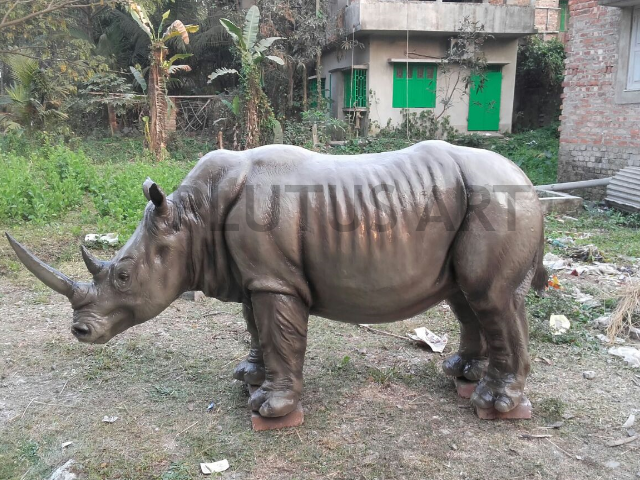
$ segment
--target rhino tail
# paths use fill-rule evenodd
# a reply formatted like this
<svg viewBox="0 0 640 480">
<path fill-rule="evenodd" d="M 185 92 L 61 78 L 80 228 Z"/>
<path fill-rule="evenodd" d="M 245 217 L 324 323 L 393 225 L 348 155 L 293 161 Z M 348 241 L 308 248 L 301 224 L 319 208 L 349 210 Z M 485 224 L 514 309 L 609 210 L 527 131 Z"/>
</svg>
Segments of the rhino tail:
<svg viewBox="0 0 640 480">
<path fill-rule="evenodd" d="M 548 273 L 543 263 L 545 243 L 544 237 L 544 233 L 542 233 L 540 241 L 538 251 L 536 257 L 535 273 L 532 282 L 532 288 L 537 292 L 535 293 L 541 294 L 548 286 Z"/>
</svg>

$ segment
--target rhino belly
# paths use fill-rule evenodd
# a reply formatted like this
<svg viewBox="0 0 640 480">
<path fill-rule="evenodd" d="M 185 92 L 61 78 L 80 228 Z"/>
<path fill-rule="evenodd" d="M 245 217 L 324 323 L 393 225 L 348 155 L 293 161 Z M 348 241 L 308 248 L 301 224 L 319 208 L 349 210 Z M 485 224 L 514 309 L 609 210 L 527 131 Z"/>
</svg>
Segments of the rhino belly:
<svg viewBox="0 0 640 480">
<path fill-rule="evenodd" d="M 422 231 L 416 231 L 415 224 L 408 228 L 400 222 L 394 229 L 384 234 L 372 231 L 357 231 L 350 235 L 345 233 L 325 232 L 327 236 L 314 235 L 313 240 L 305 243 L 304 274 L 308 283 L 312 299 L 312 313 L 328 318 L 353 323 L 380 323 L 405 319 L 422 312 L 448 297 L 455 288 L 450 258 L 451 247 L 457 232 L 448 230 L 442 225 L 433 225 Z"/>
</svg>

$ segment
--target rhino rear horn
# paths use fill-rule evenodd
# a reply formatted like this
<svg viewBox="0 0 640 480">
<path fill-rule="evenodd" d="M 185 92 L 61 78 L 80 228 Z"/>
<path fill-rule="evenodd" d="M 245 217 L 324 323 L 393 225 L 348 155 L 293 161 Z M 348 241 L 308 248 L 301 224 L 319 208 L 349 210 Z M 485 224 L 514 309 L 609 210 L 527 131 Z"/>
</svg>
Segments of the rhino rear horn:
<svg viewBox="0 0 640 480">
<path fill-rule="evenodd" d="M 156 208 L 159 213 L 163 213 L 166 211 L 167 201 L 166 196 L 160 187 L 151 179 L 148 176 L 143 185 L 143 191 L 145 196 L 147 200 L 152 202 Z"/>
<path fill-rule="evenodd" d="M 43 262 L 36 257 L 18 242 L 9 234 L 5 233 L 10 244 L 20 260 L 25 266 L 32 273 L 47 286 L 55 291 L 64 295 L 71 299 L 77 287 L 76 283 L 62 273 Z"/>
<path fill-rule="evenodd" d="M 101 272 L 105 267 L 107 263 L 98 259 L 94 256 L 87 250 L 85 246 L 81 246 L 81 251 L 84 262 L 89 272 L 94 276 Z"/>
</svg>

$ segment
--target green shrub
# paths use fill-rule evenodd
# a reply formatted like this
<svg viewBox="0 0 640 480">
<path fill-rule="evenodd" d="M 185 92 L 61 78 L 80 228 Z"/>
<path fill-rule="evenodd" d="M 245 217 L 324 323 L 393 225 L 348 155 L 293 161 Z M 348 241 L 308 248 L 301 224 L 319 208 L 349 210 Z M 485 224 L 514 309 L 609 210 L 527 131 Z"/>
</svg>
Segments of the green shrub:
<svg viewBox="0 0 640 480">
<path fill-rule="evenodd" d="M 88 164 L 83 154 L 70 151 L 64 146 L 46 146 L 22 156 L 14 152 L 0 153 L 0 161 L 2 165 L 0 172 L 0 220 L 13 220 L 46 221 L 59 216 L 74 207 L 81 205 L 92 171 L 92 166 Z"/>
<path fill-rule="evenodd" d="M 133 160 L 127 161 L 103 149 L 96 148 L 91 157 L 102 159 L 97 162 L 80 149 L 75 151 L 63 144 L 52 144 L 50 139 L 5 138 L 0 140 L 0 218 L 0 222 L 13 223 L 23 221 L 46 223 L 61 217 L 73 210 L 85 211 L 94 208 L 97 213 L 97 232 L 116 231 L 124 238 L 131 234 L 141 219 L 142 212 L 147 202 L 142 193 L 141 184 L 149 175 L 168 193 L 176 189 L 195 162 L 181 163 L 171 160 L 160 163 L 137 159 L 133 148 Z"/>
</svg>

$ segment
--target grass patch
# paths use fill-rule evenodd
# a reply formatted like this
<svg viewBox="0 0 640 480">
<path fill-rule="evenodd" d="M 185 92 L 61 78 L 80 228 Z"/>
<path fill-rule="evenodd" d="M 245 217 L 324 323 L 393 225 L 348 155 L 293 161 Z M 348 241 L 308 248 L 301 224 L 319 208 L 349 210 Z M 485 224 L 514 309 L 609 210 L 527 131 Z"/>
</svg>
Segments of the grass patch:
<svg viewBox="0 0 640 480">
<path fill-rule="evenodd" d="M 0 222 L 14 226 L 26 222 L 41 225 L 62 220 L 69 212 L 77 212 L 80 223 L 93 225 L 93 231 L 105 232 L 116 231 L 125 239 L 135 230 L 147 202 L 142 193 L 141 184 L 147 177 L 151 177 L 169 192 L 174 191 L 195 163 L 197 156 L 186 162 L 172 159 L 159 163 L 152 163 L 141 150 L 142 145 L 131 140 L 72 142 L 68 145 L 40 139 L 7 136 L 0 139 L 0 162 L 4 163 L 0 175 Z"/>
<path fill-rule="evenodd" d="M 640 215 L 624 213 L 613 209 L 604 208 L 590 204 L 577 216 L 575 221 L 562 216 L 550 216 L 546 218 L 546 236 L 551 239 L 569 236 L 573 239 L 576 245 L 582 245 L 595 244 L 606 261 L 616 261 L 615 256 L 625 256 L 640 257 Z M 549 245 L 550 251 L 561 254 L 563 249 L 557 246 Z"/>
</svg>

